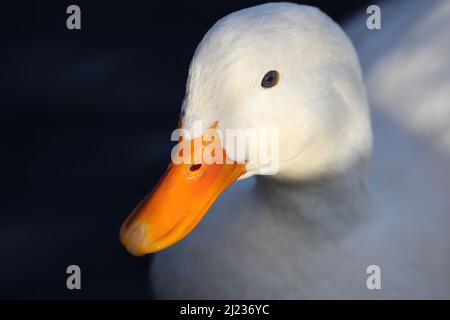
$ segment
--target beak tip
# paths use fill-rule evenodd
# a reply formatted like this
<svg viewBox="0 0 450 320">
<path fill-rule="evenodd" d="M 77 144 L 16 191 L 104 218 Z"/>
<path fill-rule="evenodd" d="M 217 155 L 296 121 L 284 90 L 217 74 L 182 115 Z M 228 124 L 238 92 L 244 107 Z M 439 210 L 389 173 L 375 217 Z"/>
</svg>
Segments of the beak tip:
<svg viewBox="0 0 450 320">
<path fill-rule="evenodd" d="M 141 224 L 138 225 L 131 228 L 126 228 L 125 229 L 123 225 L 120 232 L 120 242 L 124 245 L 128 252 L 135 256 L 142 256 L 146 253 L 142 249 L 142 245 L 145 238 L 145 232 L 146 234 L 145 226 Z"/>
</svg>

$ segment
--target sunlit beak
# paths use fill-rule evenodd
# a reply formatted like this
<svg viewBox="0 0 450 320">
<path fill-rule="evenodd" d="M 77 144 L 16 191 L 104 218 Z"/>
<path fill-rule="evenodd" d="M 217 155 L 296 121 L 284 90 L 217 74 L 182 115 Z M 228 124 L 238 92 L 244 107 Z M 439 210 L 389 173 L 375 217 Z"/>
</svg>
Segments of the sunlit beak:
<svg viewBox="0 0 450 320">
<path fill-rule="evenodd" d="M 220 194 L 245 172 L 245 164 L 232 163 L 226 156 L 225 149 L 220 149 L 223 153 L 223 164 L 207 164 L 203 161 L 196 164 L 170 164 L 166 172 L 150 194 L 143 199 L 122 225 L 120 232 L 120 238 L 122 243 L 132 255 L 139 256 L 161 250 L 175 243 L 185 237 L 200 221 Z M 208 143 L 202 142 L 202 150 L 206 147 Z M 194 144 L 194 140 L 188 142 Z"/>
</svg>

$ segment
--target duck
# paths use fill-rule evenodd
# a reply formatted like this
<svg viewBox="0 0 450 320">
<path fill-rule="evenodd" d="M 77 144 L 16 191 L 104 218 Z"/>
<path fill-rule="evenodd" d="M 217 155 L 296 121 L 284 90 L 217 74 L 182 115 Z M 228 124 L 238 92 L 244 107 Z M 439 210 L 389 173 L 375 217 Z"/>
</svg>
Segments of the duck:
<svg viewBox="0 0 450 320">
<path fill-rule="evenodd" d="M 395 73 L 403 67 L 395 51 L 374 54 L 376 35 L 367 43 L 355 26 L 360 17 L 347 25 L 360 53 L 366 53 L 364 75 L 356 49 L 346 32 L 319 8 L 289 3 L 267 3 L 231 13 L 218 21 L 206 34 L 196 49 L 190 67 L 179 127 L 190 131 L 198 120 L 211 130 L 270 128 L 278 131 L 278 165 L 276 173 L 262 174 L 263 162 L 238 161 L 223 139 L 220 145 L 228 163 L 170 164 L 160 181 L 124 222 L 120 231 L 120 239 L 129 252 L 137 256 L 153 254 L 149 277 L 155 297 L 162 299 L 356 299 L 450 298 L 450 210 L 449 119 L 443 117 L 450 107 L 429 94 L 432 115 L 423 120 L 418 114 L 426 115 L 424 108 L 417 108 L 417 94 L 408 88 L 412 75 L 419 80 L 421 67 L 414 73 Z M 443 16 L 443 6 L 450 14 L 448 3 L 431 11 L 421 21 L 420 31 L 430 25 L 430 15 Z M 383 29 L 394 25 L 406 31 L 408 25 L 383 18 Z M 374 266 L 377 270 L 378 286 L 369 286 Z M 398 98 L 402 96 L 414 96 L 407 106 Z M 398 77 L 405 81 L 398 91 L 394 86 Z M 190 144 L 200 137 L 194 134 L 184 142 Z M 448 71 L 441 85 L 450 84 Z M 423 56 L 404 58 L 411 63 Z M 387 65 L 381 61 L 382 56 L 389 56 Z M 441 70 L 437 67 L 426 74 Z"/>
</svg>

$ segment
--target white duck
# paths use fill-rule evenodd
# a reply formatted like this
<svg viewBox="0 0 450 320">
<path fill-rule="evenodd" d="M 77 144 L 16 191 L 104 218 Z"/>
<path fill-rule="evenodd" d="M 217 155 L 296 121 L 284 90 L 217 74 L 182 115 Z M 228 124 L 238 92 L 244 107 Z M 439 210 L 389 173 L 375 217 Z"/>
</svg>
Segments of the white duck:
<svg viewBox="0 0 450 320">
<path fill-rule="evenodd" d="M 140 255 L 167 247 L 186 236 L 183 240 L 155 255 L 151 273 L 151 282 L 158 298 L 174 298 L 450 298 L 450 237 L 447 230 L 450 223 L 448 192 L 450 186 L 448 157 L 450 148 L 442 142 L 439 149 L 427 141 L 427 136 L 406 126 L 391 114 L 413 118 L 415 100 L 409 109 L 395 109 L 395 100 L 389 101 L 392 111 L 378 107 L 374 110 L 375 149 L 373 174 L 369 177 L 372 142 L 372 132 L 368 105 L 357 55 L 350 41 L 338 25 L 317 8 L 285 3 L 261 5 L 233 13 L 218 21 L 199 44 L 191 65 L 182 121 L 184 127 L 189 128 L 195 120 L 222 128 L 278 128 L 280 132 L 280 171 L 274 176 L 256 176 L 255 168 L 245 167 L 246 177 L 255 176 L 235 183 L 219 198 L 196 228 L 186 235 L 201 218 L 217 195 L 242 173 L 237 167 L 227 167 L 229 179 L 218 174 L 204 183 L 189 184 L 182 168 L 171 168 L 152 196 L 146 199 L 122 226 L 121 239 L 130 252 Z M 370 75 L 375 88 L 382 88 L 394 80 L 396 70 L 379 66 L 379 77 Z M 381 270 L 381 290 L 368 290 L 366 268 L 377 264 Z M 261 80 L 270 69 L 278 72 L 280 81 L 270 88 L 261 88 Z M 403 86 L 399 94 L 415 94 Z M 212 168 L 203 164 L 205 178 Z M 386 101 L 378 99 L 377 107 Z"/>
</svg>

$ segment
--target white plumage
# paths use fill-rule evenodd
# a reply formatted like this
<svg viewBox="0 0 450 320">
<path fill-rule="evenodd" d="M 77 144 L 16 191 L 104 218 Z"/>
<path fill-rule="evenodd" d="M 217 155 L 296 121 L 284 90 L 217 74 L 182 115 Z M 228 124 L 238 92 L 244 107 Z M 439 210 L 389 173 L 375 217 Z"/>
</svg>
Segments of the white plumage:
<svg viewBox="0 0 450 320">
<path fill-rule="evenodd" d="M 447 230 L 450 224 L 450 116 L 450 35 L 450 3 L 421 1 L 408 10 L 409 1 L 382 4 L 382 31 L 365 30 L 365 15 L 357 16 L 346 27 L 359 53 L 365 76 L 363 80 L 356 54 L 351 43 L 337 24 L 315 8 L 284 3 L 263 5 L 236 12 L 220 20 L 207 34 L 200 44 L 192 61 L 186 97 L 183 106 L 185 113 L 184 123 L 188 128 L 197 118 L 208 124 L 218 120 L 221 128 L 276 128 L 280 130 L 280 173 L 274 176 L 254 177 L 236 183 L 220 197 L 196 229 L 181 242 L 155 255 L 150 275 L 157 298 L 450 298 L 450 237 Z M 382 290 L 368 290 L 366 268 L 373 264 L 381 266 Z M 269 70 L 279 70 L 281 83 L 267 91 L 260 87 L 261 77 Z M 366 81 L 374 134 L 374 149 L 372 158 L 372 133 L 364 83 Z"/>
</svg>

